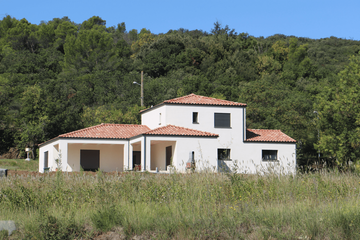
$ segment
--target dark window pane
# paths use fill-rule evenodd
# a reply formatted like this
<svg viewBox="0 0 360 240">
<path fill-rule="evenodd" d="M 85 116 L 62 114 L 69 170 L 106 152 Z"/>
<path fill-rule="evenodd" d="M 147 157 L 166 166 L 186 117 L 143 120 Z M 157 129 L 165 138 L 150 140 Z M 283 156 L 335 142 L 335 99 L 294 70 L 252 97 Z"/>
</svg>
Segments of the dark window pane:
<svg viewBox="0 0 360 240">
<path fill-rule="evenodd" d="M 232 159 L 230 157 L 230 149 L 218 149 L 218 160 L 228 160 Z"/>
<path fill-rule="evenodd" d="M 262 150 L 262 157 L 263 161 L 273 161 L 277 160 L 277 150 Z"/>
<path fill-rule="evenodd" d="M 215 128 L 230 128 L 230 113 L 215 113 L 214 116 L 214 124 Z"/>
<path fill-rule="evenodd" d="M 198 112 L 193 112 L 193 123 L 198 123 Z"/>
<path fill-rule="evenodd" d="M 48 168 L 48 151 L 47 151 L 45 152 L 44 153 L 44 168 Z"/>
</svg>

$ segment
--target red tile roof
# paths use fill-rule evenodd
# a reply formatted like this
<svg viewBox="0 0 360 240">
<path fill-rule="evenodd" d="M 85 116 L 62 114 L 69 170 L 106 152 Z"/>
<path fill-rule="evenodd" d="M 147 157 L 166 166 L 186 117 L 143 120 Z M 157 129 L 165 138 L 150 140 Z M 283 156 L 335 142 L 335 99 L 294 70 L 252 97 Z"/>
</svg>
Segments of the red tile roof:
<svg viewBox="0 0 360 240">
<path fill-rule="evenodd" d="M 178 136 L 188 136 L 207 137 L 217 137 L 220 135 L 202 131 L 197 130 L 181 127 L 172 125 L 169 125 L 162 127 L 151 130 L 145 133 L 142 134 L 147 135 L 162 135 L 169 136 L 167 135 Z"/>
<path fill-rule="evenodd" d="M 276 130 L 258 129 L 247 129 L 246 136 L 246 142 L 281 142 L 292 143 L 296 143 L 296 140 L 295 140 L 282 132 L 280 131 L 282 130 Z"/>
<path fill-rule="evenodd" d="M 246 107 L 247 105 L 243 103 L 241 103 L 225 100 L 218 99 L 204 96 L 196 95 L 192 93 L 192 94 L 187 95 L 185 96 L 167 100 L 155 106 L 159 106 L 165 104 L 171 104 L 192 105 L 199 105 L 218 106 L 225 106 L 242 107 Z M 150 109 L 152 108 L 150 108 L 139 111 L 142 113 Z"/>
<path fill-rule="evenodd" d="M 185 96 L 168 100 L 165 100 L 164 103 L 177 104 L 181 104 L 200 105 L 208 105 L 233 106 L 242 106 L 242 107 L 246 106 L 246 104 L 235 102 L 224 100 L 209 97 L 192 94 Z"/>
<path fill-rule="evenodd" d="M 102 123 L 102 124 L 82 129 L 64 134 L 58 136 L 61 138 L 91 138 L 114 139 L 128 139 L 134 136 L 139 135 L 150 130 L 151 129 L 144 125 L 121 124 L 106 124 Z"/>
</svg>

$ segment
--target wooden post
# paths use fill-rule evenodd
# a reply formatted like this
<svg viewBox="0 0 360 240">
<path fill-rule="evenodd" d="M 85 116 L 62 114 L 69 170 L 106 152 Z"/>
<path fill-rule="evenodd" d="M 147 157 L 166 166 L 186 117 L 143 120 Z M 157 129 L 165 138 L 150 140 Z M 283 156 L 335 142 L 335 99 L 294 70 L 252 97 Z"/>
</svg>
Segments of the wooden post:
<svg viewBox="0 0 360 240">
<path fill-rule="evenodd" d="M 141 104 L 142 108 L 144 106 L 144 102 L 143 87 L 143 71 L 141 71 Z"/>
</svg>

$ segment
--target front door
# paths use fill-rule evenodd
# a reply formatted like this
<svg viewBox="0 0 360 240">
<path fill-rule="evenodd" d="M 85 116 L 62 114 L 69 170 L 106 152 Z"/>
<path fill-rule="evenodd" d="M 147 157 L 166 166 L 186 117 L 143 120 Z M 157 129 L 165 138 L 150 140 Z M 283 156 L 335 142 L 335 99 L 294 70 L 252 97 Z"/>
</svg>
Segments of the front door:
<svg viewBox="0 0 360 240">
<path fill-rule="evenodd" d="M 99 167 L 100 154 L 100 150 L 80 150 L 80 165 L 84 171 L 94 171 L 98 170 L 100 166 Z"/>
<path fill-rule="evenodd" d="M 133 151 L 133 169 L 136 170 L 142 170 L 140 169 L 135 169 L 136 166 L 140 166 L 141 164 L 141 151 Z"/>
<path fill-rule="evenodd" d="M 171 165 L 172 151 L 172 146 L 168 146 L 167 148 L 166 146 L 166 167 L 170 165 Z"/>
</svg>

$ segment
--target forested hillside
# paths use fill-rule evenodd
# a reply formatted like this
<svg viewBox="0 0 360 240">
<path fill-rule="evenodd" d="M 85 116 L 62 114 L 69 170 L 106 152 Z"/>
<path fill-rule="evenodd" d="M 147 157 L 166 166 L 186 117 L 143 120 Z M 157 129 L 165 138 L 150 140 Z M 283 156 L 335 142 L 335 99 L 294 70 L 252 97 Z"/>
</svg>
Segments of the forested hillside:
<svg viewBox="0 0 360 240">
<path fill-rule="evenodd" d="M 359 147 L 360 121 L 358 90 L 360 74 L 359 59 L 360 42 L 332 37 L 318 40 L 280 35 L 276 35 L 266 38 L 255 38 L 246 33 L 238 33 L 228 27 L 215 22 L 210 32 L 180 29 L 157 35 L 148 30 L 127 30 L 125 23 L 120 23 L 115 27 L 105 27 L 106 21 L 95 16 L 78 25 L 66 17 L 37 25 L 29 23 L 26 19 L 19 20 L 6 16 L 0 22 L 0 154 L 8 151 L 11 146 L 22 150 L 27 146 L 36 149 L 38 144 L 60 134 L 103 122 L 112 123 L 140 123 L 140 87 L 132 82 L 140 80 L 140 72 L 144 70 L 144 106 L 155 105 L 166 99 L 178 97 L 192 93 L 240 102 L 247 103 L 247 127 L 252 128 L 280 129 L 298 141 L 298 159 L 301 164 L 317 157 L 318 149 L 323 157 L 341 162 L 356 160 L 360 155 Z"/>
</svg>

